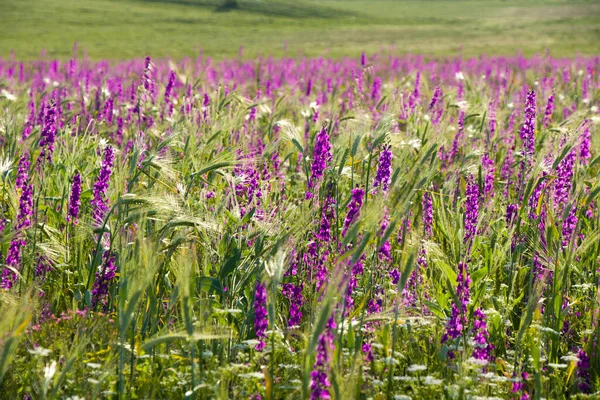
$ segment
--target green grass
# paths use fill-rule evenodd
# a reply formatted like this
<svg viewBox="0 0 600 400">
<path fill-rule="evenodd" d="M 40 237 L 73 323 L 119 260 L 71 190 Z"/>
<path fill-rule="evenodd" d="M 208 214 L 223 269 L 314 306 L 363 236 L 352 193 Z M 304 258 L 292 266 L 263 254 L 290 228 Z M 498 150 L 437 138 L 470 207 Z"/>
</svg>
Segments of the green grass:
<svg viewBox="0 0 600 400">
<path fill-rule="evenodd" d="M 513 54 L 520 49 L 527 55 L 548 50 L 555 56 L 572 56 L 579 52 L 585 54 L 597 54 L 600 49 L 600 5 L 599 1 L 519 0 L 439 0 L 435 1 L 353 0 L 239 0 L 238 10 L 220 10 L 220 0 L 3 0 L 0 6 L 0 56 L 7 57 L 13 49 L 18 59 L 36 59 L 44 48 L 51 57 L 68 58 L 76 41 L 94 59 L 123 59 L 142 56 L 149 53 L 155 57 L 172 57 L 195 56 L 202 48 L 205 54 L 218 58 L 237 55 L 243 45 L 246 58 L 258 55 L 294 56 L 300 53 L 306 55 L 355 56 L 364 50 L 370 53 L 387 50 L 445 56 L 461 52 L 465 55 L 490 54 Z"/>
</svg>

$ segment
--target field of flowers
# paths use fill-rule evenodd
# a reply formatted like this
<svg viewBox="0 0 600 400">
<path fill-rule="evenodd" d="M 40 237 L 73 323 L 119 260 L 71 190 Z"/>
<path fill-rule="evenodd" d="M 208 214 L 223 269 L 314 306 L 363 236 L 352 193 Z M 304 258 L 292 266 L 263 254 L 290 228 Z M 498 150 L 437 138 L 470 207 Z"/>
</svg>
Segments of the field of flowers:
<svg viewBox="0 0 600 400">
<path fill-rule="evenodd" d="M 230 59 L 216 63 L 204 57 L 176 62 L 146 58 L 121 63 L 81 59 L 32 61 L 0 60 L 0 270 L 0 399 L 95 398 L 368 399 L 583 398 L 600 394 L 599 306 L 600 230 L 599 195 L 600 57 L 557 59 L 549 56 L 456 58 L 432 61 L 419 56 L 364 55 L 358 59 Z"/>
</svg>

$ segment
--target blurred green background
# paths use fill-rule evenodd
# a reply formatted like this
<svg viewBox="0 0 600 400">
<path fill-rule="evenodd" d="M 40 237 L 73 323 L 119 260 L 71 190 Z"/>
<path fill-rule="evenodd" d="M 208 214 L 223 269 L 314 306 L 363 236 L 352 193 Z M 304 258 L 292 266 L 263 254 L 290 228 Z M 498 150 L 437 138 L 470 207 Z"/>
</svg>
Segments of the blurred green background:
<svg viewBox="0 0 600 400">
<path fill-rule="evenodd" d="M 526 55 L 548 51 L 555 56 L 573 56 L 577 54 L 600 54 L 600 0 L 318 0 L 238 0 L 234 5 L 232 0 L 0 0 L 0 56 L 8 57 L 12 49 L 18 59 L 36 59 L 44 48 L 51 57 L 68 58 L 75 42 L 93 59 L 123 59 L 142 56 L 148 53 L 155 57 L 194 57 L 202 49 L 204 54 L 219 58 L 238 55 L 240 46 L 244 48 L 244 58 L 257 55 L 294 56 L 300 53 L 306 55 L 355 56 L 364 51 L 371 53 L 383 50 L 441 56 L 461 53 L 468 56 L 482 54 L 513 54 L 521 50 Z"/>
</svg>

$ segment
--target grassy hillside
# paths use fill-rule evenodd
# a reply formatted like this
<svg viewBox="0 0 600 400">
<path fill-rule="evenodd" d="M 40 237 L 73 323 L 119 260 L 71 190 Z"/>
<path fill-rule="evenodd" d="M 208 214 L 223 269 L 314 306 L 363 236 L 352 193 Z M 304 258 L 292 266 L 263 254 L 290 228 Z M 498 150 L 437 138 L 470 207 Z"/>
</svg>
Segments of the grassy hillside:
<svg viewBox="0 0 600 400">
<path fill-rule="evenodd" d="M 245 57 L 259 54 L 296 55 L 299 51 L 309 56 L 328 52 L 331 56 L 356 55 L 364 50 L 370 52 L 392 48 L 400 52 L 416 52 L 435 55 L 454 54 L 461 50 L 466 55 L 486 53 L 511 54 L 520 49 L 529 54 L 550 49 L 553 55 L 594 54 L 600 49 L 600 3 L 596 1 L 508 0 L 467 1 L 463 0 L 420 1 L 368 0 L 238 0 L 238 9 L 222 9 L 220 0 L 3 0 L 0 4 L 0 56 L 7 57 L 13 49 L 20 59 L 36 58 L 45 47 L 48 55 L 68 58 L 76 41 L 93 58 L 125 59 L 150 53 L 155 57 L 169 56 L 174 57 L 193 56 L 202 48 L 206 54 L 219 58 L 238 54 L 239 48 L 243 45 Z"/>
</svg>

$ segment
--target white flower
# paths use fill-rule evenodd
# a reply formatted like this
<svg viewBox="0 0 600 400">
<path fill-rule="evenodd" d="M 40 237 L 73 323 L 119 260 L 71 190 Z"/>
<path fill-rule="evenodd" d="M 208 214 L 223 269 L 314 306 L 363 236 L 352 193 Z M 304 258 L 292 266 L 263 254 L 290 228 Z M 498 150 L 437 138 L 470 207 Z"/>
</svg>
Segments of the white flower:
<svg viewBox="0 0 600 400">
<path fill-rule="evenodd" d="M 32 349 L 28 349 L 28 352 L 33 355 L 35 356 L 39 356 L 44 357 L 49 355 L 52 351 L 53 350 L 42 348 L 44 347 L 39 346 L 36 348 Z"/>
<path fill-rule="evenodd" d="M 457 105 L 461 111 L 467 111 L 468 107 L 469 106 L 467 102 L 463 100 L 458 102 Z"/>
<path fill-rule="evenodd" d="M 431 117 L 427 114 L 426 113 L 423 117 L 424 120 L 426 121 L 430 121 L 431 119 Z"/>
<path fill-rule="evenodd" d="M 0 159 L 0 174 L 3 175 L 10 170 L 11 167 L 13 162 L 8 158 L 3 158 L 5 159 Z"/>
<path fill-rule="evenodd" d="M 511 109 L 514 108 L 514 103 L 511 102 L 507 104 L 507 107 Z"/>
<path fill-rule="evenodd" d="M 591 107 L 590 110 L 591 112 L 596 113 L 598 112 L 598 106 L 595 106 L 595 105 Z"/>
<path fill-rule="evenodd" d="M 44 368 L 44 377 L 46 381 L 49 381 L 53 377 L 56 372 L 57 361 L 53 361 L 50 365 L 46 364 L 46 366 Z"/>
<path fill-rule="evenodd" d="M 548 366 L 552 368 L 559 369 L 567 368 L 568 366 L 567 364 L 563 364 L 549 363 Z"/>
<path fill-rule="evenodd" d="M 434 378 L 433 376 L 426 376 L 424 379 L 423 383 L 427 385 L 440 385 L 442 384 L 442 380 Z"/>
<path fill-rule="evenodd" d="M 421 147 L 421 140 L 419 139 L 412 139 L 408 141 L 408 145 L 412 146 L 413 148 L 417 149 Z"/>
<path fill-rule="evenodd" d="M 578 357 L 577 356 L 573 354 L 571 354 L 561 357 L 562 360 L 568 362 L 578 362 L 580 361 Z"/>
<path fill-rule="evenodd" d="M 464 74 L 460 71 L 455 73 L 455 79 L 458 80 L 463 80 L 465 79 Z"/>
<path fill-rule="evenodd" d="M 413 373 L 411 372 L 424 371 L 428 368 L 424 365 L 412 364 L 407 369 L 407 371 Z"/>
<path fill-rule="evenodd" d="M 536 80 L 534 83 L 534 86 L 538 86 L 539 84 L 538 80 L 537 82 Z"/>
<path fill-rule="evenodd" d="M 9 92 L 5 89 L 4 88 L 0 94 L 8 100 L 10 101 L 14 101 L 18 98 L 16 96 Z"/>
</svg>

